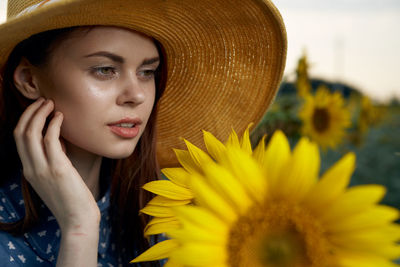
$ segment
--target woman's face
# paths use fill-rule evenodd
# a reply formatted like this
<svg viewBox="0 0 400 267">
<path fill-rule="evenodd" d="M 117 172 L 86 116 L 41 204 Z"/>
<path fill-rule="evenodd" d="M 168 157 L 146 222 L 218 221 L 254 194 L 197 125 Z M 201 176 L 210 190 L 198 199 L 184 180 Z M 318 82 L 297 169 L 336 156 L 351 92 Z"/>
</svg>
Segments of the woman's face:
<svg viewBox="0 0 400 267">
<path fill-rule="evenodd" d="M 92 153 L 114 159 L 128 157 L 134 150 L 150 116 L 155 99 L 155 86 L 154 73 L 159 63 L 159 56 L 156 46 L 150 38 L 129 30 L 115 27 L 95 27 L 88 32 L 79 31 L 60 43 L 54 50 L 47 64 L 43 67 L 38 68 L 38 82 L 42 96 L 54 100 L 56 110 L 63 112 L 64 118 L 61 130 L 61 136 L 66 140 L 67 152 L 70 145 Z M 125 124 L 117 124 L 122 120 Z"/>
</svg>

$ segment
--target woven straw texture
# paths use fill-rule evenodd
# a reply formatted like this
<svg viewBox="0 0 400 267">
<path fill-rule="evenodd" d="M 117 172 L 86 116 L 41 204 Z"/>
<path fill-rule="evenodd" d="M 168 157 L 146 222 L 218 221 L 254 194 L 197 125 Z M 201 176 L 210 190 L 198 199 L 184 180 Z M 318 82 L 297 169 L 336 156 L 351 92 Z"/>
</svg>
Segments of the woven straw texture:
<svg viewBox="0 0 400 267">
<path fill-rule="evenodd" d="M 32 1 L 9 0 L 8 22 L 0 26 L 0 67 L 4 64 L 9 54 L 17 43 L 36 33 L 50 29 L 80 25 L 113 25 L 129 28 L 152 36 L 162 44 L 165 49 L 168 73 L 167 88 L 159 104 L 158 131 L 158 156 L 161 167 L 172 166 L 178 164 L 172 148 L 185 148 L 181 136 L 204 149 L 201 129 L 211 131 L 218 139 L 225 140 L 233 127 L 240 135 L 250 122 L 258 122 L 274 98 L 283 73 L 286 56 L 286 33 L 280 14 L 270 1 L 252 0 L 115 0 L 57 0 L 49 1 L 29 13 L 15 17 L 19 13 L 26 8 L 44 1 Z"/>
</svg>

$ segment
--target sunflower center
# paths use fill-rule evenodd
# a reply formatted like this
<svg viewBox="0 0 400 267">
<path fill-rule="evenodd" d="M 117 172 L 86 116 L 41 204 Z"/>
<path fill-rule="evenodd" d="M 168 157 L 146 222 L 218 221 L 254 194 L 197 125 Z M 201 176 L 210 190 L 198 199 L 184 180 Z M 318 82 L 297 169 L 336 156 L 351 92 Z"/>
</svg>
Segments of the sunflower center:
<svg viewBox="0 0 400 267">
<path fill-rule="evenodd" d="M 325 266 L 328 260 L 332 263 L 330 250 L 322 229 L 312 216 L 304 210 L 295 205 L 288 205 L 288 203 L 276 203 L 252 207 L 244 216 L 240 217 L 231 230 L 228 246 L 230 266 L 278 267 L 296 267 Z"/>
<path fill-rule="evenodd" d="M 323 132 L 328 129 L 330 122 L 330 117 L 328 111 L 324 108 L 316 108 L 314 111 L 312 118 L 313 125 L 315 129 L 319 132 Z"/>
</svg>

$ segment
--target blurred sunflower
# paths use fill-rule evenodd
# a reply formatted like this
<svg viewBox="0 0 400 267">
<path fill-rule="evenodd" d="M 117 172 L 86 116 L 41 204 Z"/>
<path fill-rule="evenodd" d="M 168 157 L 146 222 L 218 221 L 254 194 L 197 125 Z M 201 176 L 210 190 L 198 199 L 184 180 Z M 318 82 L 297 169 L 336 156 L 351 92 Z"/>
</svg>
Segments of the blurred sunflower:
<svg viewBox="0 0 400 267">
<path fill-rule="evenodd" d="M 361 108 L 359 117 L 358 122 L 358 129 L 361 133 L 365 133 L 368 129 L 369 126 L 374 126 L 379 123 L 379 121 L 383 119 L 384 114 L 384 110 L 374 105 L 373 104 L 370 98 L 366 96 L 362 96 L 361 101 Z"/>
<path fill-rule="evenodd" d="M 374 185 L 357 186 L 347 189 L 355 163 L 355 156 L 351 153 L 346 155 L 332 167 L 318 180 L 320 160 L 317 146 L 303 137 L 291 153 L 287 138 L 279 130 L 274 134 L 266 150 L 264 140 L 252 151 L 247 131 L 240 141 L 236 134 L 232 133 L 227 144 L 223 144 L 208 132 L 203 132 L 208 154 L 186 141 L 189 151 L 177 151 L 178 158 L 183 168 L 169 176 L 175 181 L 166 185 L 162 190 L 152 184 L 146 187 L 152 191 L 159 191 L 168 196 L 164 203 L 179 198 L 195 198 L 191 205 L 170 205 L 168 215 L 157 218 L 175 218 L 172 227 L 165 227 L 167 234 L 171 239 L 158 243 L 131 262 L 138 262 L 169 258 L 165 266 L 349 266 L 397 266 L 390 262 L 400 256 L 400 248 L 396 243 L 400 237 L 400 228 L 392 222 L 400 216 L 396 209 L 375 204 L 381 200 L 386 191 L 382 186 Z M 177 186 L 182 188 L 183 192 L 178 192 Z"/>
<path fill-rule="evenodd" d="M 298 64 L 296 70 L 296 84 L 297 92 L 300 97 L 304 97 L 308 95 L 310 93 L 311 89 L 311 84 L 308 75 L 308 64 L 306 55 L 305 54 L 299 59 Z"/>
<path fill-rule="evenodd" d="M 342 141 L 345 134 L 345 130 L 351 125 L 351 119 L 349 110 L 345 107 L 342 95 L 338 92 L 331 93 L 327 87 L 322 85 L 318 87 L 315 96 L 309 95 L 305 98 L 305 101 L 299 112 L 299 116 L 303 123 L 302 130 L 303 134 L 309 137 L 320 145 L 325 150 L 327 147 L 334 148 Z"/>
</svg>

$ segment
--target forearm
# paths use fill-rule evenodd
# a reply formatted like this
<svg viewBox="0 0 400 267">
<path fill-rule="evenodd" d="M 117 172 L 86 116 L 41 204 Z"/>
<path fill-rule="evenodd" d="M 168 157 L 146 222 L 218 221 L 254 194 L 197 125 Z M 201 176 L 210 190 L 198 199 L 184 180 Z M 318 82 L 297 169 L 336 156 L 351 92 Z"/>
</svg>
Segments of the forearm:
<svg viewBox="0 0 400 267">
<path fill-rule="evenodd" d="M 97 266 L 98 245 L 99 235 L 99 226 L 98 224 L 91 227 L 84 229 L 78 229 L 66 231 L 66 233 L 62 234 L 60 248 L 58 256 L 57 265 L 59 267 L 64 267 L 68 266 L 75 267 L 84 267 Z"/>
</svg>

